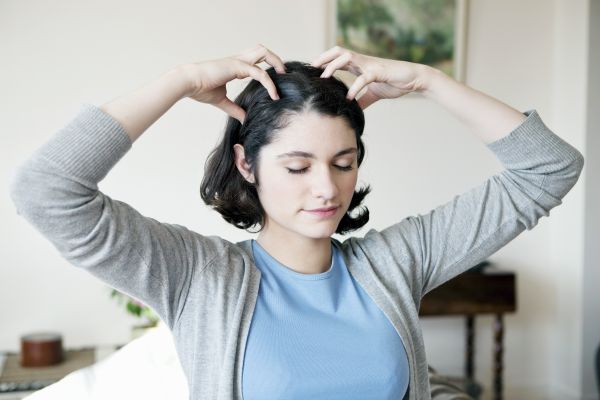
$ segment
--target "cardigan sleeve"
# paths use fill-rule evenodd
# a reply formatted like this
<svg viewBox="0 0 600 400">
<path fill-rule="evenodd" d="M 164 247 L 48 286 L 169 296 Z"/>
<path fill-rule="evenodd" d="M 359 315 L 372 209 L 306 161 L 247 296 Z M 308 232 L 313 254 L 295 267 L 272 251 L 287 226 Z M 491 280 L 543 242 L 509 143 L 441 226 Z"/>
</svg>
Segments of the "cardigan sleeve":
<svg viewBox="0 0 600 400">
<path fill-rule="evenodd" d="M 180 225 L 163 223 L 143 215 L 127 204 L 110 197 L 99 190 L 98 184 L 115 164 L 131 149 L 132 143 L 123 128 L 113 117 L 92 104 L 84 104 L 75 118 L 55 134 L 16 169 L 11 178 L 10 195 L 18 214 L 25 218 L 36 230 L 49 240 L 64 258 L 73 265 L 84 269 L 111 286 L 139 300 L 153 308 L 164 322 L 171 328 L 176 321 L 185 301 L 195 269 L 205 267 L 215 255 L 216 237 L 203 236 Z"/>
<path fill-rule="evenodd" d="M 511 241 L 522 232 L 534 228 L 541 217 L 549 215 L 551 209 L 561 204 L 563 198 L 576 183 L 584 166 L 584 158 L 580 152 L 551 131 L 541 119 L 536 110 L 530 110 L 523 113 L 528 117 L 508 135 L 486 145 L 504 166 L 504 170 L 488 178 L 481 184 L 459 195 L 425 214 L 410 216 L 380 231 L 372 229 L 365 235 L 364 241 L 373 249 L 379 249 L 380 256 L 372 250 L 373 257 L 380 257 L 383 263 L 396 270 L 383 271 L 382 276 L 389 275 L 406 282 L 417 304 L 426 293 L 484 260 Z"/>
</svg>

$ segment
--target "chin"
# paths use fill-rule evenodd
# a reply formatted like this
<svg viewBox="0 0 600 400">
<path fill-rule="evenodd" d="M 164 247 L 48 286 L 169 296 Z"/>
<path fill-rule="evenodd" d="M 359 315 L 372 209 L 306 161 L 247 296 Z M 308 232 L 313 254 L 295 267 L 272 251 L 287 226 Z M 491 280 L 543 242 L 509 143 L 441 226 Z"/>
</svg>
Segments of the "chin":
<svg viewBox="0 0 600 400">
<path fill-rule="evenodd" d="M 312 237 L 310 238 L 317 239 L 329 238 L 335 233 L 337 226 L 338 225 L 335 226 L 327 229 L 324 227 L 320 229 L 316 230 L 313 231 L 312 234 L 307 233 L 305 236 Z"/>
</svg>

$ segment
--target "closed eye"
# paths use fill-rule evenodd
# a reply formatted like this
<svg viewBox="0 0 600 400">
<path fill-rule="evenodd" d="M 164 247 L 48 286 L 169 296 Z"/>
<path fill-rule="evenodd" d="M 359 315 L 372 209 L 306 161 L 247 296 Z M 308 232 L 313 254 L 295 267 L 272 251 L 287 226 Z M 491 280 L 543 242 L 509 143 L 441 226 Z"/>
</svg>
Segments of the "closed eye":
<svg viewBox="0 0 600 400">
<path fill-rule="evenodd" d="M 305 168 L 296 170 L 296 169 L 285 168 L 287 169 L 289 173 L 294 174 L 302 174 L 306 172 L 308 168 L 308 167 Z M 340 166 L 336 165 L 336 169 L 337 168 L 343 171 L 349 171 L 353 169 L 352 165 L 346 166 Z"/>
</svg>

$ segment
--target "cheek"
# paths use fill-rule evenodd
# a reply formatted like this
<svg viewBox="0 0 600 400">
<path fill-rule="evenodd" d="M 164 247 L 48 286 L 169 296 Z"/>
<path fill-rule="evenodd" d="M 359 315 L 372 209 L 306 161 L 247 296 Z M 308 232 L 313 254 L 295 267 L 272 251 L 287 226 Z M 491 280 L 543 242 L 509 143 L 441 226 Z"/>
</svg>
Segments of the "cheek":
<svg viewBox="0 0 600 400">
<path fill-rule="evenodd" d="M 267 210 L 275 211 L 280 209 L 284 209 L 294 205 L 300 198 L 299 194 L 301 190 L 301 185 L 296 181 L 285 176 L 269 176 L 269 179 L 265 179 L 261 180 L 261 187 L 259 191 L 259 198 L 264 208 Z"/>
<path fill-rule="evenodd" d="M 357 174 L 354 174 L 353 176 L 343 182 L 342 187 L 341 185 L 340 190 L 343 194 L 344 200 L 342 200 L 346 202 L 346 207 L 349 207 L 351 201 L 353 196 L 356 189 L 357 181 Z"/>
<path fill-rule="evenodd" d="M 287 198 L 296 196 L 301 189 L 302 185 L 302 181 L 300 179 L 296 179 L 292 176 L 286 172 L 272 176 L 272 179 L 270 180 L 268 189 L 272 196 L 276 198 Z"/>
<path fill-rule="evenodd" d="M 358 178 L 358 174 L 354 173 L 345 180 L 343 182 L 343 191 L 347 194 L 353 194 L 356 188 Z"/>
</svg>

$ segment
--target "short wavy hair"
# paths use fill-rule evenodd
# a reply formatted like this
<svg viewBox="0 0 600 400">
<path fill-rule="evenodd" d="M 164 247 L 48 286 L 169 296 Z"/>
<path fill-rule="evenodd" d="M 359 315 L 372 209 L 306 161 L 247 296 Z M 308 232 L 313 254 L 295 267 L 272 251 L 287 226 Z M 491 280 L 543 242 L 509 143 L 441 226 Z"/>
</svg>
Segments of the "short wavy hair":
<svg viewBox="0 0 600 400">
<path fill-rule="evenodd" d="M 264 86 L 258 81 L 252 80 L 235 99 L 235 103 L 242 107 L 246 113 L 243 125 L 233 117 L 228 117 L 223 137 L 219 144 L 211 151 L 205 163 L 205 170 L 200 189 L 201 196 L 204 202 L 222 215 L 225 220 L 238 228 L 247 230 L 256 225 L 260 226 L 257 232 L 261 231 L 265 224 L 265 212 L 260 202 L 255 185 L 259 186 L 259 157 L 261 148 L 274 140 L 277 131 L 289 125 L 293 117 L 307 111 L 312 111 L 326 116 L 343 117 L 355 133 L 358 151 L 356 156 L 360 167 L 365 154 L 365 148 L 361 139 L 365 123 L 363 111 L 355 99 L 351 100 L 346 99 L 348 88 L 343 82 L 335 77 L 321 78 L 322 70 L 307 63 L 296 61 L 284 62 L 287 72 L 279 75 L 272 66 L 266 70 L 276 87 L 280 100 L 273 101 Z M 350 215 L 362 202 L 371 189 L 370 184 L 354 192 L 347 211 L 336 228 L 336 233 L 343 234 L 359 229 L 369 221 L 369 210 L 363 205 L 356 216 Z M 243 146 L 246 160 L 255 177 L 255 183 L 248 182 L 236 168 L 233 146 L 238 143 Z"/>
</svg>

